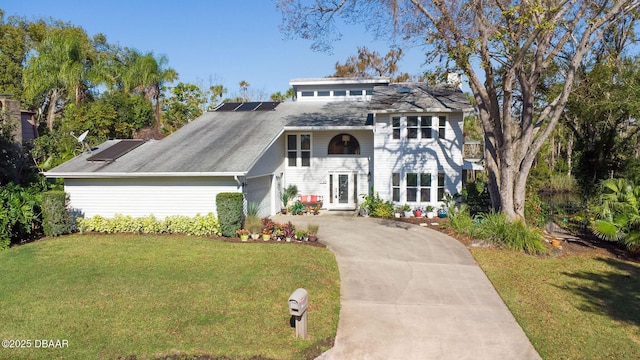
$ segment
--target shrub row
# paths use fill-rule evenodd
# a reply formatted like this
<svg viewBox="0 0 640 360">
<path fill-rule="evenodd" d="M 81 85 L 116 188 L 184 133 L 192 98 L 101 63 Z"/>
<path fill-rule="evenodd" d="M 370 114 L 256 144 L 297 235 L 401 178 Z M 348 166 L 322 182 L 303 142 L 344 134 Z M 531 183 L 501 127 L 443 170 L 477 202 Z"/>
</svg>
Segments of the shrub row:
<svg viewBox="0 0 640 360">
<path fill-rule="evenodd" d="M 159 234 L 161 233 L 195 235 L 198 236 L 222 235 L 220 224 L 213 213 L 209 213 L 204 216 L 199 214 L 194 217 L 182 216 L 169 216 L 162 220 L 158 219 L 152 215 L 146 217 L 138 218 L 117 214 L 112 218 L 105 218 L 99 215 L 89 218 L 77 218 L 77 228 L 81 232 L 123 233 Z"/>
</svg>

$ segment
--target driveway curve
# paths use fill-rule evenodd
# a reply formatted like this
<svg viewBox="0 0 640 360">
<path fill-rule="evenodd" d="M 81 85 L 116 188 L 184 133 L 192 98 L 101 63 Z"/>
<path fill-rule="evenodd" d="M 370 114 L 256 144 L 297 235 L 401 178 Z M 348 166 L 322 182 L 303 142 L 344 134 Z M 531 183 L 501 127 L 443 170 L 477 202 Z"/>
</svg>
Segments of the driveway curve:
<svg viewBox="0 0 640 360">
<path fill-rule="evenodd" d="M 532 345 L 466 247 L 454 239 L 435 230 L 390 220 L 356 217 L 346 214 L 325 214 L 312 217 L 280 217 L 278 221 L 289 220 L 300 227 L 314 222 L 320 225 L 319 237 L 337 257 L 341 280 L 341 308 L 337 334 L 334 347 L 322 355 L 320 359 L 541 359 Z"/>
</svg>

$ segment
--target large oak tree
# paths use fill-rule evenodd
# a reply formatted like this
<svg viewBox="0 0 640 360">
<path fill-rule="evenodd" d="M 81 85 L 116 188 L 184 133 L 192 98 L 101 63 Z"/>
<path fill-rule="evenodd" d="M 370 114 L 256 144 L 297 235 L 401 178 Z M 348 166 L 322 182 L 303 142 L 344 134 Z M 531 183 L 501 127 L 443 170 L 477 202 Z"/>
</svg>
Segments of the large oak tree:
<svg viewBox="0 0 640 360">
<path fill-rule="evenodd" d="M 397 34 L 426 47 L 429 61 L 442 57 L 452 69 L 461 71 L 467 77 L 476 102 L 485 135 L 485 156 L 493 207 L 514 219 L 523 218 L 527 178 L 536 156 L 560 119 L 570 94 L 577 69 L 589 55 L 594 45 L 600 41 L 606 29 L 621 18 L 631 16 L 640 0 L 511 0 L 312 0 L 279 0 L 277 4 L 283 15 L 282 29 L 288 35 L 313 41 L 313 49 L 329 49 L 331 42 L 340 38 L 337 20 L 365 23 L 372 30 L 395 29 Z M 543 98 L 539 91 L 543 81 L 550 78 L 563 85 L 553 98 Z"/>
</svg>

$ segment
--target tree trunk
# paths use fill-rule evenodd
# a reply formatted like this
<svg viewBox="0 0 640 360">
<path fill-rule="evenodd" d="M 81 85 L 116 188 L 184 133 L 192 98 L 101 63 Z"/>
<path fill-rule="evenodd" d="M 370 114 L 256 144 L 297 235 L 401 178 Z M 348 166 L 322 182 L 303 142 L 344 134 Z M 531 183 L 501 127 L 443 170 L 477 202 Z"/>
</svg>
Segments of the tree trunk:
<svg viewBox="0 0 640 360">
<path fill-rule="evenodd" d="M 53 130 L 55 115 L 56 106 L 62 95 L 61 90 L 59 89 L 51 89 L 49 96 L 49 101 L 46 118 L 47 128 L 51 131 Z"/>
<path fill-rule="evenodd" d="M 572 161 L 573 141 L 573 134 L 571 133 L 570 132 L 569 137 L 567 143 L 567 160 L 568 172 L 568 176 L 572 176 Z"/>
</svg>

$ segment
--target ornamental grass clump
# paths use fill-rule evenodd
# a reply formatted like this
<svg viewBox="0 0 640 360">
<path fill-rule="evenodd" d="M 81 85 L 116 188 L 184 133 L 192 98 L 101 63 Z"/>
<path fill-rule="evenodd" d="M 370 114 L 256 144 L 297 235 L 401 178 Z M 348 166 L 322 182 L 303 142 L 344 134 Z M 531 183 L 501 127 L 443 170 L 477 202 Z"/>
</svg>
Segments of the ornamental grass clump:
<svg viewBox="0 0 640 360">
<path fill-rule="evenodd" d="M 526 252 L 532 254 L 544 254 L 547 250 L 544 243 L 542 232 L 536 228 L 528 227 L 525 223 L 520 220 L 512 222 L 502 213 L 493 213 L 482 214 L 478 219 L 478 237 L 495 243 L 507 249 Z"/>
<path fill-rule="evenodd" d="M 504 214 L 491 212 L 471 217 L 467 208 L 463 206 L 460 211 L 449 215 L 449 220 L 446 225 L 457 232 L 477 239 L 489 241 L 501 247 L 512 250 L 521 251 L 531 254 L 543 254 L 548 252 L 544 242 L 542 232 L 536 228 L 527 226 L 524 222 L 520 221 L 510 222 Z"/>
</svg>

